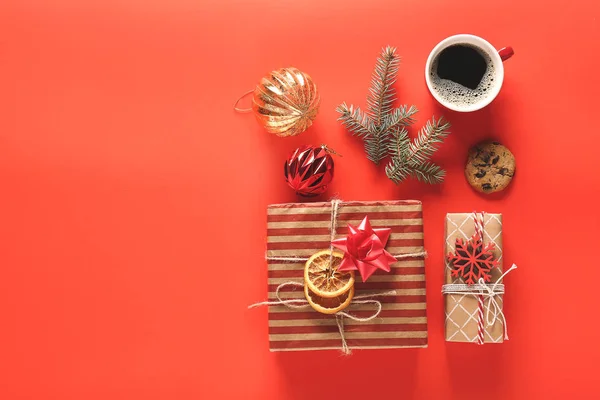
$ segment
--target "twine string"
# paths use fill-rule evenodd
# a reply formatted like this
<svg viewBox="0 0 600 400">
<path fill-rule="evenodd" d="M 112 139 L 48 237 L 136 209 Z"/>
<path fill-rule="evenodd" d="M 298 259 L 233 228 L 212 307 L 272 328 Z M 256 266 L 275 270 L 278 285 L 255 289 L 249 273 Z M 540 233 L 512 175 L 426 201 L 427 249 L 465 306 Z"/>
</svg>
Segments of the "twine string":
<svg viewBox="0 0 600 400">
<path fill-rule="evenodd" d="M 330 268 L 333 261 L 333 243 L 332 243 L 335 239 L 337 226 L 338 208 L 339 208 L 340 200 L 338 199 L 332 199 L 331 202 L 332 212 L 331 210 L 330 227 L 330 245 L 329 264 Z"/>
<path fill-rule="evenodd" d="M 252 108 L 239 108 L 238 105 L 240 101 L 250 94 L 254 92 L 254 88 L 253 90 L 250 90 L 245 93 L 237 99 L 233 106 L 234 110 L 240 113 L 248 113 L 252 111 Z"/>
<path fill-rule="evenodd" d="M 507 322 L 504 314 L 502 308 L 497 301 L 496 296 L 504 294 L 505 290 L 504 286 L 501 282 L 507 274 L 516 269 L 518 265 L 514 264 L 508 270 L 504 272 L 494 284 L 486 284 L 484 280 L 480 278 L 477 284 L 473 285 L 459 284 L 446 284 L 442 286 L 442 294 L 449 295 L 473 295 L 482 296 L 488 299 L 485 308 L 485 321 L 486 327 L 493 326 L 498 319 L 502 322 L 504 330 L 504 339 L 509 341 L 508 333 Z"/>
<path fill-rule="evenodd" d="M 275 293 L 277 300 L 273 301 L 265 301 L 252 304 L 247 308 L 252 309 L 260 306 L 271 305 L 283 305 L 289 308 L 294 309 L 299 309 L 309 307 L 310 305 L 306 299 L 282 299 L 280 296 L 280 292 L 283 288 L 288 287 L 297 287 L 302 288 L 305 286 L 301 283 L 292 281 L 288 281 L 278 285 Z"/>
<path fill-rule="evenodd" d="M 486 328 L 484 318 L 484 304 L 485 300 L 483 295 L 484 291 L 480 291 L 480 294 L 477 299 L 478 301 L 478 311 L 477 315 L 478 329 L 478 344 L 482 346 L 485 342 L 485 336 Z M 484 212 L 478 213 L 473 211 L 473 217 L 475 228 L 475 233 L 478 239 L 483 243 L 485 227 L 484 222 L 485 217 Z"/>
<path fill-rule="evenodd" d="M 359 317 L 344 311 L 339 311 L 335 313 L 336 323 L 339 331 L 342 346 L 341 350 L 343 354 L 347 355 L 351 354 L 351 350 L 348 345 L 345 335 L 344 322 L 344 317 L 359 322 L 368 322 L 378 317 L 382 310 L 382 305 L 380 301 L 372 299 L 375 297 L 392 296 L 398 293 L 394 290 L 358 295 L 353 298 L 351 305 L 374 305 L 375 309 L 372 314 L 366 317 Z M 280 297 L 280 291 L 286 287 L 302 288 L 305 286 L 302 283 L 290 281 L 279 284 L 275 293 L 277 300 L 260 302 L 252 304 L 247 307 L 250 309 L 262 306 L 282 305 L 291 309 L 299 309 L 311 306 L 305 298 L 299 299 L 285 299 Z"/>
<path fill-rule="evenodd" d="M 270 261 L 278 261 L 294 263 L 306 262 L 311 257 L 299 257 L 271 256 L 267 256 L 266 259 Z M 418 257 L 427 257 L 428 253 L 425 251 L 420 252 L 410 253 L 394 254 L 391 255 L 398 260 L 409 258 Z"/>
<path fill-rule="evenodd" d="M 345 337 L 344 324 L 344 317 L 336 314 L 335 316 L 336 320 L 336 322 L 340 336 L 342 346 L 341 350 L 344 355 L 348 355 L 352 353 L 348 345 Z"/>
<path fill-rule="evenodd" d="M 473 215 L 474 222 L 475 226 L 475 232 L 481 239 L 483 242 L 484 234 L 484 229 L 485 223 L 484 225 L 485 212 L 481 212 L 481 213 L 474 212 Z"/>
<path fill-rule="evenodd" d="M 478 339 L 477 344 L 482 345 L 485 343 L 485 328 L 486 330 L 484 319 L 484 308 L 485 300 L 483 294 L 479 294 L 477 297 L 478 303 L 478 311 L 477 315 L 478 327 Z"/>
</svg>

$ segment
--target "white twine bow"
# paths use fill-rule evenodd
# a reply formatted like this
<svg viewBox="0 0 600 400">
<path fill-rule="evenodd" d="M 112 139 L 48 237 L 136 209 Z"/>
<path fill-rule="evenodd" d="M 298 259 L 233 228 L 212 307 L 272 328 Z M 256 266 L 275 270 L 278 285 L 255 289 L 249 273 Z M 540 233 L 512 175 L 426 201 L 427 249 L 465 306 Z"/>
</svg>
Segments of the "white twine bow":
<svg viewBox="0 0 600 400">
<path fill-rule="evenodd" d="M 508 335 L 507 322 L 501 307 L 496 298 L 497 295 L 501 295 L 505 293 L 504 284 L 500 283 L 506 275 L 517 268 L 516 264 L 513 264 L 508 270 L 503 273 L 495 283 L 491 284 L 486 284 L 484 280 L 480 278 L 477 284 L 470 285 L 464 284 L 446 284 L 442 286 L 442 294 L 449 294 L 462 295 L 466 294 L 475 295 L 481 295 L 488 298 L 488 301 L 486 307 L 486 318 L 485 316 L 486 327 L 493 326 L 498 319 L 502 321 L 504 329 L 504 339 L 507 340 L 509 339 Z"/>
<path fill-rule="evenodd" d="M 392 296 L 398 293 L 394 290 L 384 292 L 358 295 L 353 298 L 350 305 L 361 305 L 370 304 L 375 305 L 376 309 L 371 315 L 362 318 L 351 314 L 344 311 L 340 311 L 334 314 L 336 318 L 336 323 L 339 331 L 342 344 L 342 352 L 346 355 L 351 354 L 351 350 L 348 345 L 345 337 L 344 322 L 344 318 L 348 318 L 355 321 L 362 322 L 368 322 L 378 317 L 382 310 L 382 305 L 380 301 L 372 299 L 373 297 Z M 299 309 L 308 307 L 312 308 L 309 303 L 305 298 L 299 299 L 282 299 L 279 292 L 286 287 L 305 288 L 302 283 L 291 281 L 282 283 L 278 286 L 275 293 L 277 300 L 260 302 L 248 306 L 248 310 L 254 308 L 261 306 L 282 305 L 292 309 Z"/>
</svg>

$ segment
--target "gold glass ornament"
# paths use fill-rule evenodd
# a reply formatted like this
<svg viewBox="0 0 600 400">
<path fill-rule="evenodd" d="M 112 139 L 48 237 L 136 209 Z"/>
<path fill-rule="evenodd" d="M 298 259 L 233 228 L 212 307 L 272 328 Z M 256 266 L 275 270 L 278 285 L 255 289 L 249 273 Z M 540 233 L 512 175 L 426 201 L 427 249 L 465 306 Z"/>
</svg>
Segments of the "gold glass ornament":
<svg viewBox="0 0 600 400">
<path fill-rule="evenodd" d="M 304 132 L 312 123 L 317 114 L 320 101 L 320 97 L 316 86 L 308 74 L 292 67 L 277 70 L 262 78 L 253 93 L 253 100 L 252 109 L 257 119 L 265 128 L 269 132 L 281 137 L 294 136 Z M 235 109 L 242 112 L 251 110 L 237 108 L 237 102 Z"/>
</svg>

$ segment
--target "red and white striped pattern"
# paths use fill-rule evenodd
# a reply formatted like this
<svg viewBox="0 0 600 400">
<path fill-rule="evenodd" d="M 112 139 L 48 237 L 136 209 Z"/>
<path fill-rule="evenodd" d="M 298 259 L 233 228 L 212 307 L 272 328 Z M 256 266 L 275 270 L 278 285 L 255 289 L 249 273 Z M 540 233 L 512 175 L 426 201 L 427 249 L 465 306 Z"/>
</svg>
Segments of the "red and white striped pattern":
<svg viewBox="0 0 600 400">
<path fill-rule="evenodd" d="M 485 336 L 484 313 L 484 296 L 479 294 L 478 299 L 478 339 L 477 343 L 481 345 L 485 344 Z"/>
<path fill-rule="evenodd" d="M 484 296 L 479 294 L 478 299 L 478 330 L 477 343 L 481 345 L 485 344 L 485 333 L 484 310 Z M 484 230 L 484 219 L 485 217 L 484 212 L 479 213 L 475 212 L 473 217 L 475 225 L 475 232 L 478 236 L 478 240 L 483 240 Z"/>
<path fill-rule="evenodd" d="M 427 347 L 427 330 L 424 258 L 418 257 L 400 261 L 394 264 L 390 273 L 378 271 L 365 283 L 361 282 L 359 276 L 355 285 L 356 294 L 395 289 L 397 295 L 378 298 L 382 305 L 382 311 L 377 319 L 367 322 L 344 320 L 345 336 L 350 348 L 376 348 Z M 331 203 L 298 203 L 272 205 L 268 207 L 267 257 L 307 257 L 320 250 L 329 249 L 331 209 Z M 348 224 L 357 225 L 367 214 L 373 227 L 387 227 L 393 229 L 386 248 L 393 255 L 423 252 L 423 228 L 421 202 L 417 201 L 387 201 L 383 202 L 341 202 L 338 211 L 336 238 L 346 236 Z M 300 350 L 341 349 L 341 341 L 335 317 L 318 313 L 309 308 L 293 310 L 281 305 L 269 306 L 269 338 L 271 351 Z M 282 283 L 288 281 L 303 282 L 304 263 L 290 263 L 268 260 L 268 282 L 269 300 L 275 300 L 275 289 Z M 351 305 L 346 311 L 361 317 L 368 317 L 374 311 L 367 305 Z M 282 293 L 284 298 L 304 298 L 303 292 L 290 290 Z"/>
</svg>

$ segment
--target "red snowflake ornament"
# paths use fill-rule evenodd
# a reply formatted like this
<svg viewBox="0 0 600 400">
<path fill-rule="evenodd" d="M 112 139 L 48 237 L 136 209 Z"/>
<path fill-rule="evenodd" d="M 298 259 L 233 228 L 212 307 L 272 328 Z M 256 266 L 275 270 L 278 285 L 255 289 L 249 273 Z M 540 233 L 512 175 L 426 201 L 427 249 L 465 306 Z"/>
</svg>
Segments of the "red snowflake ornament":
<svg viewBox="0 0 600 400">
<path fill-rule="evenodd" d="M 455 277 L 459 277 L 463 279 L 466 284 L 473 284 L 478 282 L 481 277 L 486 282 L 491 282 L 491 277 L 490 273 L 491 269 L 498 266 L 499 262 L 495 258 L 493 252 L 495 246 L 493 242 L 484 245 L 481 234 L 477 233 L 468 241 L 464 241 L 461 237 L 456 240 L 455 252 L 447 255 L 448 260 L 452 266 L 451 276 Z"/>
</svg>

